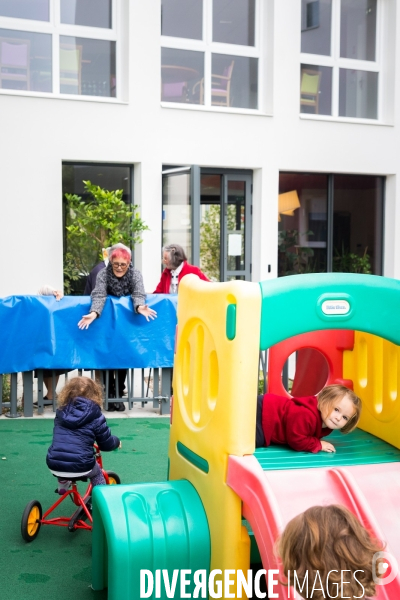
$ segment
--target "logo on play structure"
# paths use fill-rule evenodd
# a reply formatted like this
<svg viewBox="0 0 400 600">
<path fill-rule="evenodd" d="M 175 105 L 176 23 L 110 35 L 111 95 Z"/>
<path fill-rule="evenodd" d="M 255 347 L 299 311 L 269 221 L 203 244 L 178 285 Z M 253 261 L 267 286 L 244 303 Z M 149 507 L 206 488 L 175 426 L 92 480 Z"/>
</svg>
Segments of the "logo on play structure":
<svg viewBox="0 0 400 600">
<path fill-rule="evenodd" d="M 396 577 L 398 573 L 399 569 L 397 561 L 395 557 L 387 552 L 381 551 L 374 554 L 372 562 L 372 573 L 375 584 L 380 585 L 386 585 L 392 582 Z"/>
<path fill-rule="evenodd" d="M 323 313 L 326 315 L 347 315 L 350 311 L 350 303 L 346 300 L 325 300 L 322 304 L 321 308 Z"/>
</svg>

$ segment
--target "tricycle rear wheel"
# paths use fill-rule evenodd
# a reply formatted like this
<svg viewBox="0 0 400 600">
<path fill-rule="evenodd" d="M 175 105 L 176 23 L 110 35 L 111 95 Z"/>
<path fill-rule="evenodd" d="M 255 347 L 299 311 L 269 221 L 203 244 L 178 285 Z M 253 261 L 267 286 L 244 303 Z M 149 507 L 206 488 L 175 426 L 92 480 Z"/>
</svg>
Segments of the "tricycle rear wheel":
<svg viewBox="0 0 400 600">
<path fill-rule="evenodd" d="M 42 508 L 40 502 L 36 500 L 32 500 L 34 501 L 29 502 L 24 511 L 21 522 L 21 534 L 23 538 L 26 542 L 32 542 L 36 538 L 39 533 L 41 525 L 42 513 Z"/>
<path fill-rule="evenodd" d="M 118 474 L 112 471 L 106 471 L 106 472 L 108 476 L 108 484 L 111 485 L 119 485 L 121 482 L 120 478 Z"/>
</svg>

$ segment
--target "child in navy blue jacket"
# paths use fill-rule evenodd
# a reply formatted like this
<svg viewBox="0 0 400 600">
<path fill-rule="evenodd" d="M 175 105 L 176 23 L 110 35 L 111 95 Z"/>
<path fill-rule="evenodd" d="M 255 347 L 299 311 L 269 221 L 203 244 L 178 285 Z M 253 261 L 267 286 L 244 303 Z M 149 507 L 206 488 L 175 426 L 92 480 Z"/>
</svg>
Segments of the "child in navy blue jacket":
<svg viewBox="0 0 400 600">
<path fill-rule="evenodd" d="M 64 494 L 71 485 L 70 477 L 89 477 L 93 486 L 106 484 L 102 471 L 95 459 L 93 446 L 95 442 L 102 451 L 111 451 L 121 446 L 119 438 L 112 435 L 105 418 L 101 411 L 102 399 L 102 388 L 92 379 L 85 377 L 75 377 L 68 382 L 62 390 L 58 397 L 58 405 L 54 425 L 52 444 L 48 451 L 46 461 L 49 468 L 58 479 L 58 494 Z"/>
</svg>

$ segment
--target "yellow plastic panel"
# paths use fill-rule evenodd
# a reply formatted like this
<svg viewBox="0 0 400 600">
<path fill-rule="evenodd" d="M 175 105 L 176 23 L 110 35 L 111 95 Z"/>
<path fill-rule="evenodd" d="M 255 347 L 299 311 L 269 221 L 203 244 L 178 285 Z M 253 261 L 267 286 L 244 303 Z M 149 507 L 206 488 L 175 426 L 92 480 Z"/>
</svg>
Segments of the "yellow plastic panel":
<svg viewBox="0 0 400 600">
<path fill-rule="evenodd" d="M 241 526 L 241 500 L 226 484 L 228 454 L 240 456 L 254 453 L 259 350 L 261 297 L 259 285 L 240 281 L 216 284 L 204 282 L 195 276 L 185 276 L 179 286 L 177 347 L 174 366 L 174 401 L 169 453 L 170 463 L 170 479 L 185 478 L 193 484 L 201 498 L 207 515 L 211 538 L 211 569 L 249 569 L 250 541 L 246 529 Z M 207 473 L 182 455 L 177 448 L 178 441 L 209 464 Z M 231 318 L 235 315 L 235 324 L 231 320 L 227 328 L 227 310 Z M 237 306 L 235 312 L 227 307 L 233 304 Z M 227 330 L 233 339 L 228 339 Z"/>
<path fill-rule="evenodd" d="M 382 338 L 366 333 L 355 331 L 355 341 L 353 351 L 344 351 L 344 378 L 354 380 L 354 391 L 359 395 L 363 402 L 362 416 L 359 424 L 360 428 L 371 433 L 400 449 L 400 347 Z"/>
</svg>

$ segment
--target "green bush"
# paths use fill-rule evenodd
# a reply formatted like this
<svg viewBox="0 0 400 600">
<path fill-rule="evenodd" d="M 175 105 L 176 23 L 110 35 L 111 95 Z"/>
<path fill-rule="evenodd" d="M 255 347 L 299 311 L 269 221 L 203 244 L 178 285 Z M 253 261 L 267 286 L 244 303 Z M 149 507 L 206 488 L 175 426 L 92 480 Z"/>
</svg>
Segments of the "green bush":
<svg viewBox="0 0 400 600">
<path fill-rule="evenodd" d="M 367 251 L 368 247 L 365 248 L 362 257 L 349 251 L 342 247 L 341 252 L 335 247 L 335 254 L 333 258 L 333 272 L 357 273 L 364 274 L 372 274 L 371 267 L 370 256 Z"/>
<path fill-rule="evenodd" d="M 66 294 L 70 294 L 75 282 L 88 274 L 97 262 L 103 260 L 102 249 L 121 242 L 129 247 L 133 247 L 142 241 L 141 234 L 149 228 L 140 217 L 137 206 L 128 204 L 123 199 L 123 190 L 109 191 L 93 184 L 89 181 L 83 181 L 85 192 L 89 197 L 88 201 L 75 194 L 66 194 L 66 231 L 67 251 L 64 257 L 64 290 Z"/>
<path fill-rule="evenodd" d="M 296 230 L 290 230 L 289 229 L 279 231 L 278 244 L 278 272 L 279 276 L 286 276 L 290 275 L 311 273 L 316 272 L 316 267 L 314 254 L 314 250 L 307 246 L 299 246 L 299 240 L 302 235 L 309 237 L 314 235 L 312 231 L 306 231 L 302 233 Z"/>
<path fill-rule="evenodd" d="M 8 374 L 3 374 L 5 375 L 0 375 L 0 378 L 1 376 L 3 381 L 2 392 L 2 402 L 9 402 L 10 400 L 10 390 L 11 392 L 10 385 L 10 375 Z"/>
<path fill-rule="evenodd" d="M 258 386 L 258 395 L 262 395 L 265 393 L 264 390 L 264 380 L 263 371 L 260 371 L 259 373 Z M 265 386 L 267 389 L 267 382 L 266 380 Z"/>
</svg>

